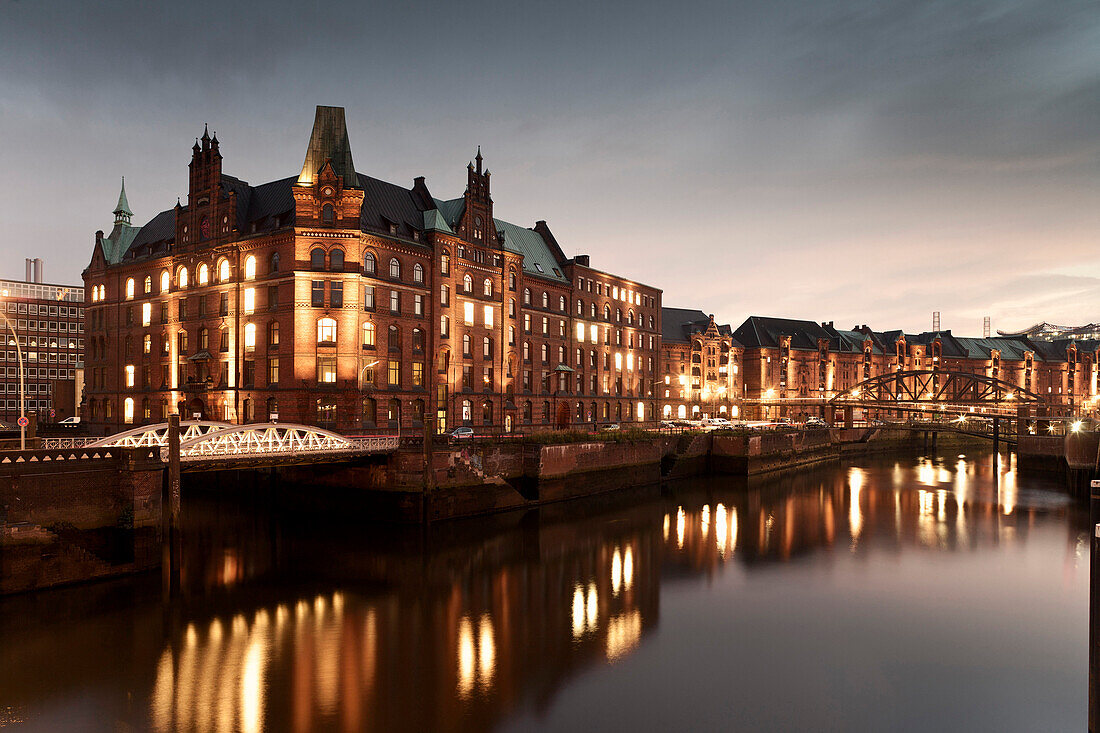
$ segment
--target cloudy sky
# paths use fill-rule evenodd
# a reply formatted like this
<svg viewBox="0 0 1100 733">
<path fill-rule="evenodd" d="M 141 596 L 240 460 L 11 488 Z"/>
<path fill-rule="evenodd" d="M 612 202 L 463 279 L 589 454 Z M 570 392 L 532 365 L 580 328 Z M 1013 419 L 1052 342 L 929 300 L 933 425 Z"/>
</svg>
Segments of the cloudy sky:
<svg viewBox="0 0 1100 733">
<path fill-rule="evenodd" d="M 924 331 L 938 309 L 945 329 L 978 336 L 985 314 L 1002 330 L 1045 320 L 1069 324 L 1100 320 L 1100 12 L 1095 2 L 886 0 L 635 3 L 559 2 L 388 2 L 153 3 L 0 0 L 0 227 L 5 241 L 0 276 L 22 277 L 24 256 L 42 256 L 48 281 L 75 281 L 89 259 L 96 229 L 108 230 L 122 175 L 136 219 L 144 222 L 185 195 L 190 146 L 207 121 L 222 143 L 225 171 L 256 184 L 300 171 L 316 104 L 345 106 L 357 169 L 408 186 L 420 174 L 440 199 L 462 194 L 465 166 L 479 144 L 492 171 L 497 216 L 526 226 L 545 218 L 568 254 L 590 253 L 594 266 L 662 287 L 666 305 L 700 308 L 736 325 L 752 313 Z"/>
</svg>

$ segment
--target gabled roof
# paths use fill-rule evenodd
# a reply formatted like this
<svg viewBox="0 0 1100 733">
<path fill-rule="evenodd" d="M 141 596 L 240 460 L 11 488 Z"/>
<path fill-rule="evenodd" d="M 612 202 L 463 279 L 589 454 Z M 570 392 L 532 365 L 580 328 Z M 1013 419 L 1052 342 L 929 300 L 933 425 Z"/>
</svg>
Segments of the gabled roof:
<svg viewBox="0 0 1100 733">
<path fill-rule="evenodd" d="M 494 217 L 494 224 L 498 232 L 504 232 L 504 249 L 523 255 L 523 269 L 525 276 L 532 276 L 560 282 L 570 282 L 561 272 L 562 264 L 553 254 L 551 245 L 537 232 Z M 449 200 L 434 199 L 435 206 L 452 230 L 456 229 L 465 207 L 465 201 L 462 197 Z"/>
<path fill-rule="evenodd" d="M 712 318 L 701 310 L 666 307 L 661 307 L 662 341 L 685 343 L 689 342 L 693 334 L 705 332 L 709 327 Z M 734 346 L 742 345 L 733 337 L 732 329 L 729 324 L 715 325 L 720 335 L 731 337 Z"/>
<path fill-rule="evenodd" d="M 791 336 L 791 349 L 814 350 L 818 348 L 818 339 L 832 340 L 832 334 L 816 322 L 812 321 L 754 316 L 750 316 L 732 335 L 747 348 L 778 347 L 781 336 Z"/>
</svg>

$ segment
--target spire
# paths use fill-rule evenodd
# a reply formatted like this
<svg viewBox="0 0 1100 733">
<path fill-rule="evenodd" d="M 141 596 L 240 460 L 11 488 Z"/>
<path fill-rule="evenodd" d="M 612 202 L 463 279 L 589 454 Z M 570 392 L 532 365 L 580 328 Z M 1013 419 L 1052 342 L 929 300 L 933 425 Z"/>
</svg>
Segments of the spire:
<svg viewBox="0 0 1100 733">
<path fill-rule="evenodd" d="M 115 224 L 130 224 L 132 213 L 129 208 L 125 190 L 125 181 L 123 176 L 120 195 L 116 206 L 113 212 L 115 216 Z"/>
<path fill-rule="evenodd" d="M 208 127 L 208 123 L 204 123 L 204 133 L 201 139 L 205 142 L 210 142 L 210 137 Z"/>
<path fill-rule="evenodd" d="M 314 185 L 317 174 L 327 161 L 331 161 L 332 166 L 337 176 L 342 176 L 344 188 L 359 188 L 359 182 L 355 171 L 350 143 L 345 123 L 344 108 L 318 105 L 316 109 L 315 120 L 302 170 L 297 181 L 299 185 Z"/>
<path fill-rule="evenodd" d="M 482 172 L 482 164 L 483 158 L 482 158 L 480 145 L 478 145 L 477 154 L 475 160 L 477 164 L 476 169 L 476 173 L 481 174 Z"/>
</svg>

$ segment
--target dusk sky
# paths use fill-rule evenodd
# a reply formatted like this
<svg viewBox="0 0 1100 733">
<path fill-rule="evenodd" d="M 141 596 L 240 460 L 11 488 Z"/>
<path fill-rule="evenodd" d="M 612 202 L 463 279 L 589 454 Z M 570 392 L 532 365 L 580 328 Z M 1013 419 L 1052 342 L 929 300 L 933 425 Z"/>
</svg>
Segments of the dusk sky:
<svg viewBox="0 0 1100 733">
<path fill-rule="evenodd" d="M 931 328 L 931 311 L 941 310 L 943 328 L 980 336 L 983 315 L 1007 331 L 1045 320 L 1072 326 L 1100 318 L 1100 10 L 1093 2 L 876 0 L 835 2 L 524 3 L 392 3 L 272 2 L 246 9 L 228 3 L 0 2 L 0 133 L 3 143 L 0 220 L 6 243 L 0 276 L 22 278 L 24 257 L 42 256 L 49 282 L 75 282 L 89 260 L 96 229 L 109 230 L 122 175 L 137 224 L 185 198 L 190 147 L 207 122 L 220 139 L 225 172 L 255 184 L 299 173 L 317 104 L 345 106 L 357 170 L 407 187 L 421 174 L 437 199 L 461 196 L 467 164 L 480 144 L 490 170 L 497 217 L 526 226 L 545 218 L 567 254 L 589 253 L 594 266 L 661 287 L 665 305 L 702 309 L 735 326 L 754 313 L 914 331 Z"/>
</svg>

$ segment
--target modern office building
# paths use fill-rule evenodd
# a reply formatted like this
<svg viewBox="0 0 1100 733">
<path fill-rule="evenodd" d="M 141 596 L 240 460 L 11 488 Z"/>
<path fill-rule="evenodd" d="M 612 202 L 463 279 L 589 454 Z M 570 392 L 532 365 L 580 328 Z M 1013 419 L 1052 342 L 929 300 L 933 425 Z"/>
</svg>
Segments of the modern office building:
<svg viewBox="0 0 1100 733">
<path fill-rule="evenodd" d="M 26 280 L 0 280 L 0 306 L 6 321 L 0 325 L 4 330 L 4 348 L 0 350 L 0 420 L 12 424 L 20 415 L 20 356 L 23 364 L 23 381 L 26 415 L 36 415 L 40 422 L 58 421 L 78 414 L 84 343 L 83 325 L 84 309 L 84 292 L 82 286 L 44 283 L 44 263 L 39 259 L 26 259 Z"/>
</svg>

